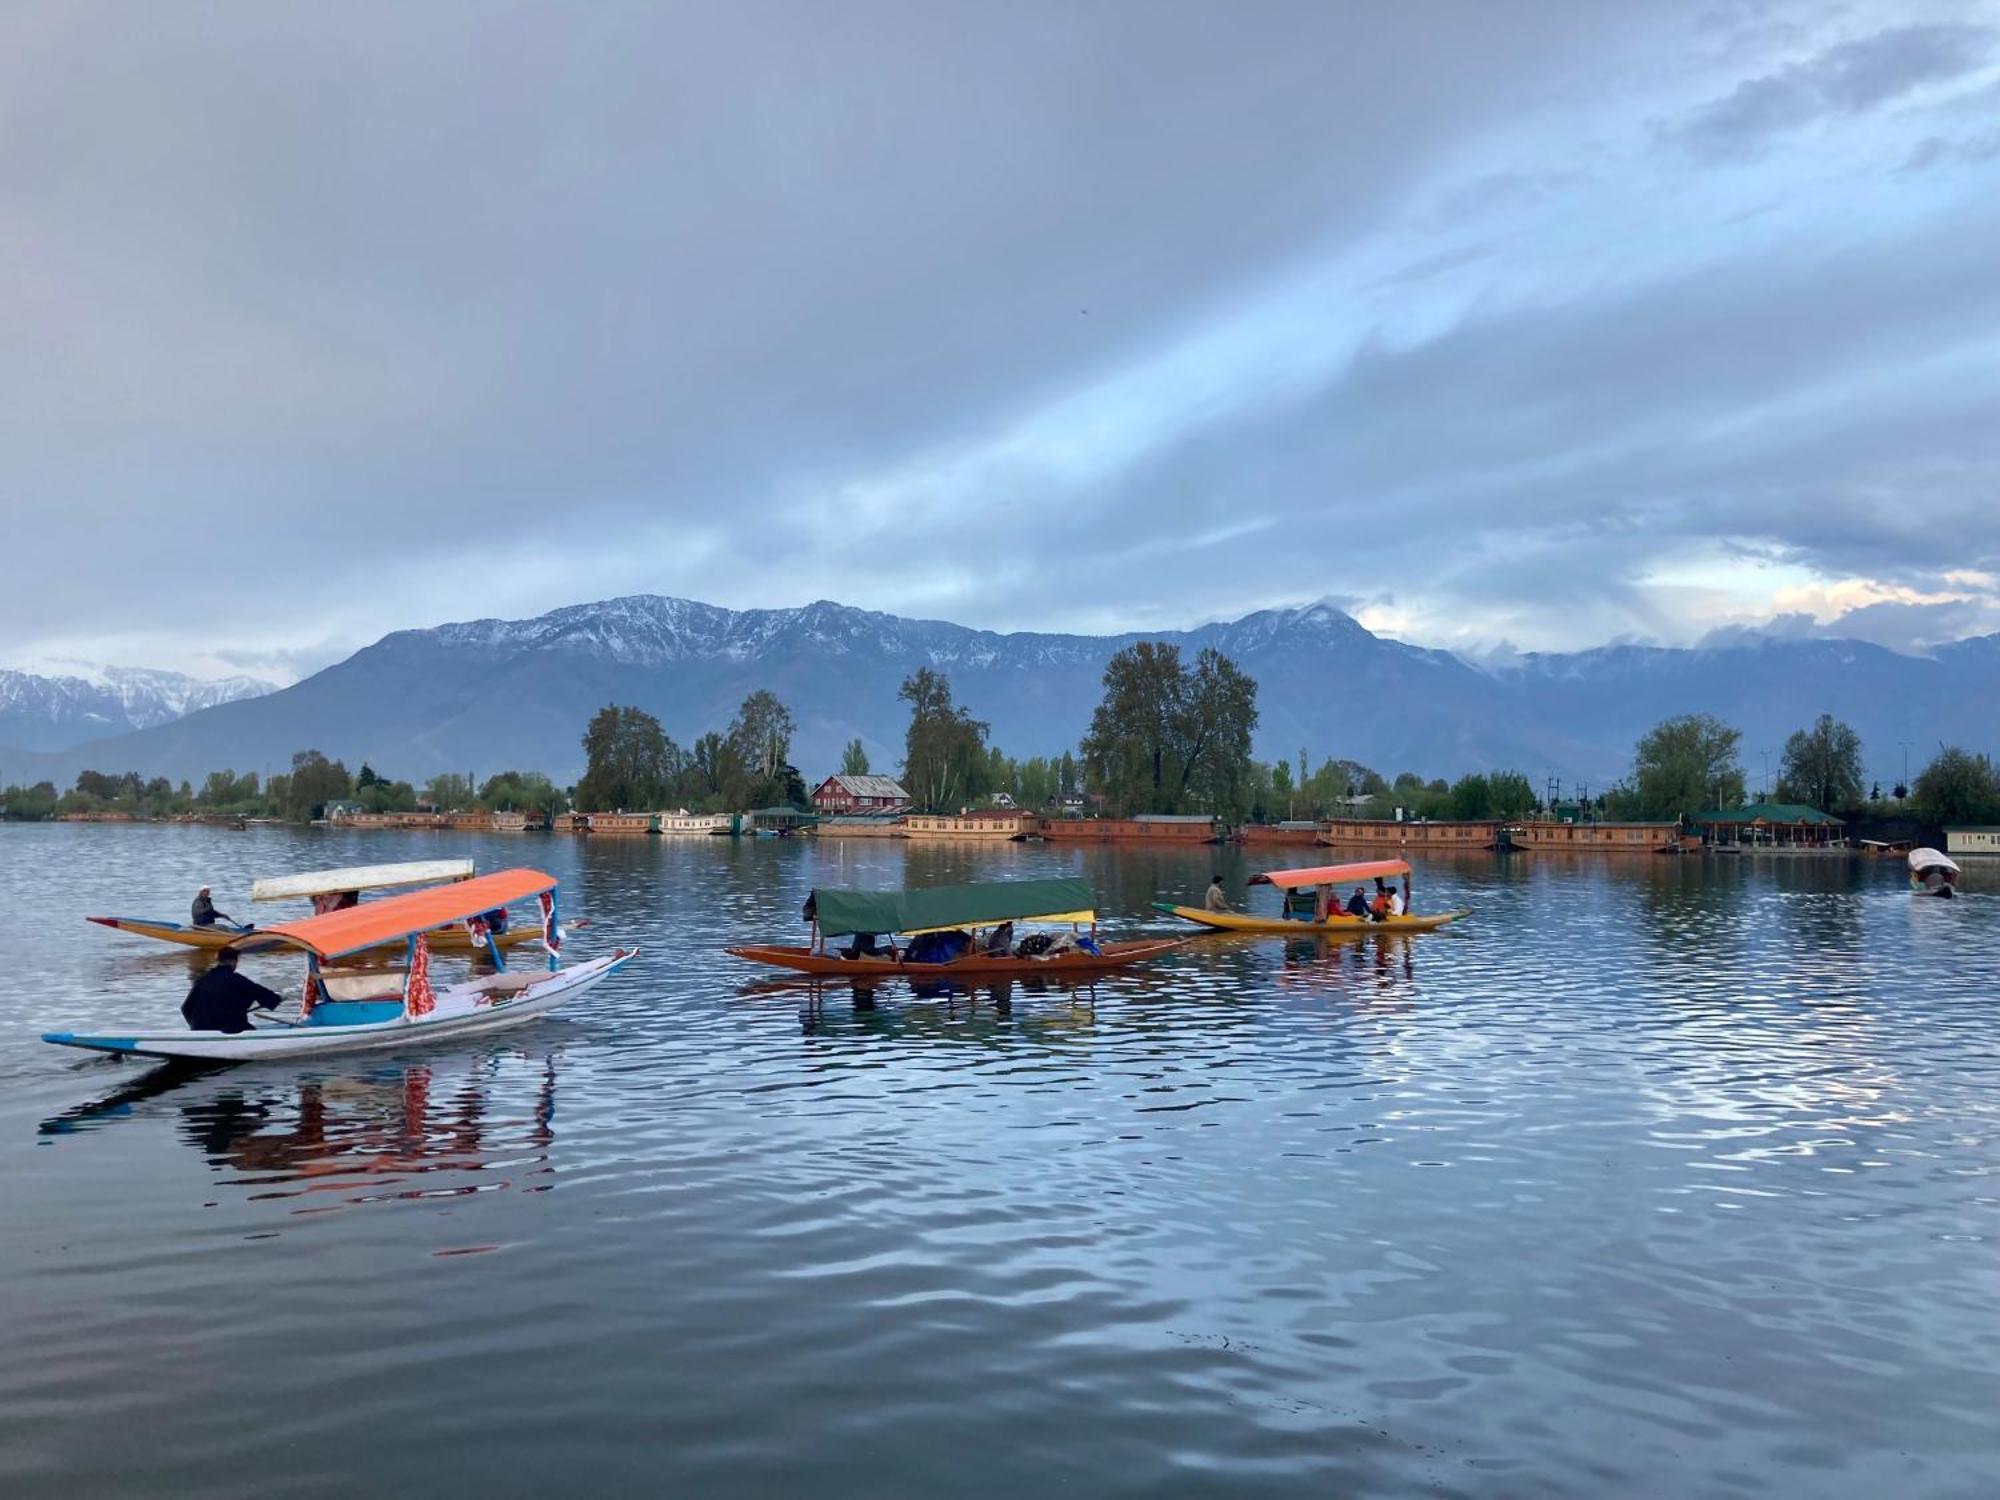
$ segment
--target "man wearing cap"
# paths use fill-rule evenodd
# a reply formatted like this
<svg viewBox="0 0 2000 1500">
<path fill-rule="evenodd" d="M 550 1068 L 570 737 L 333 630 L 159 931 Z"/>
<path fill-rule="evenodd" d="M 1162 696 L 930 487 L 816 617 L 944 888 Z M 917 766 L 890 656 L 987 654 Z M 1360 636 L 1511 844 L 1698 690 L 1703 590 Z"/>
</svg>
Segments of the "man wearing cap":
<svg viewBox="0 0 2000 1500">
<path fill-rule="evenodd" d="M 234 919 L 217 911 L 212 901 L 209 886 L 204 885 L 199 888 L 192 905 L 192 924 L 198 928 L 212 928 L 220 922 L 236 925 Z"/>
<path fill-rule="evenodd" d="M 215 964 L 194 983 L 180 1009 L 191 1030 L 236 1034 L 253 1030 L 248 1017 L 254 1007 L 274 1010 L 283 1003 L 283 997 L 237 972 L 238 955 L 232 947 L 217 952 Z"/>
</svg>

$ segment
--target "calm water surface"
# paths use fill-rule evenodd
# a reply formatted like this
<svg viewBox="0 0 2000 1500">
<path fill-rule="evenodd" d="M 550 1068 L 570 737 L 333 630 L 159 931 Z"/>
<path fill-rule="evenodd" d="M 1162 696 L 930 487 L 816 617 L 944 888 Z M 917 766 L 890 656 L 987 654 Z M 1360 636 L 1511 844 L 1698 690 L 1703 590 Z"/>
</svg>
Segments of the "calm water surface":
<svg viewBox="0 0 2000 1500">
<path fill-rule="evenodd" d="M 0 1294 L 0 1494 L 38 1496 L 630 1493 L 889 1495 L 1987 1496 L 2000 1491 L 2000 1046 L 2000 895 L 1986 876 L 1957 904 L 1912 901 L 1895 867 L 1747 860 L 1485 858 L 1420 867 L 1418 904 L 1476 910 L 1456 931 L 1335 946 L 1213 938 L 1087 991 L 811 992 L 727 959 L 725 941 L 792 934 L 808 886 L 1081 871 L 1128 932 L 1156 897 L 1197 899 L 1217 855 L 1052 848 L 5 827 L 0 842 Z M 490 1042 L 361 1061 L 249 1067 L 185 1079 L 39 1045 L 36 1032 L 174 1015 L 191 973 L 185 957 L 81 923 L 84 912 L 179 914 L 204 880 L 239 917 L 254 874 L 457 853 L 560 875 L 582 953 L 637 939 L 643 958 L 575 1010 Z M 294 964 L 268 957 L 245 967 L 295 992 Z"/>
</svg>

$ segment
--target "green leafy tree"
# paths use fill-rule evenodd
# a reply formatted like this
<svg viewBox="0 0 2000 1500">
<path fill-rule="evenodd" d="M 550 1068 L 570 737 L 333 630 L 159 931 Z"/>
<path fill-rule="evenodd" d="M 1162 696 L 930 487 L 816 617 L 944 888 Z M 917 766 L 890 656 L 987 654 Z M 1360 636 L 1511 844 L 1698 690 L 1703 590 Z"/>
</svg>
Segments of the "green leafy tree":
<svg viewBox="0 0 2000 1500">
<path fill-rule="evenodd" d="M 869 775 L 869 759 L 862 741 L 858 737 L 850 740 L 844 748 L 840 766 L 840 774 L 852 776 Z"/>
<path fill-rule="evenodd" d="M 672 794 L 680 756 L 657 719 L 637 707 L 605 706 L 591 720 L 581 740 L 586 754 L 586 772 L 575 788 L 575 805 L 582 811 L 646 810 L 662 806 Z"/>
<path fill-rule="evenodd" d="M 898 697 L 910 705 L 911 717 L 906 732 L 903 782 L 918 810 L 937 811 L 955 807 L 981 794 L 989 765 L 985 748 L 988 724 L 973 718 L 963 706 L 954 703 L 948 677 L 922 667 L 901 684 Z"/>
<path fill-rule="evenodd" d="M 1862 748 L 1858 734 L 1849 726 L 1827 714 L 1821 714 L 1811 729 L 1794 732 L 1784 746 L 1777 795 L 1781 801 L 1802 802 L 1828 813 L 1857 809 L 1863 801 Z"/>
<path fill-rule="evenodd" d="M 1177 646 L 1142 641 L 1113 655 L 1104 671 L 1104 693 L 1083 746 L 1087 780 L 1116 811 L 1173 813 L 1189 807 L 1237 816 L 1248 804 L 1250 736 L 1258 721 L 1256 683 L 1218 650 L 1204 648 L 1191 670 L 1183 666 Z"/>
<path fill-rule="evenodd" d="M 478 799 L 482 805 L 494 810 L 534 812 L 553 814 L 567 809 L 567 799 L 545 774 L 535 771 L 509 770 L 492 777 L 479 788 Z"/>
<path fill-rule="evenodd" d="M 302 750 L 293 754 L 285 804 L 287 815 L 301 821 L 320 816 L 327 801 L 348 797 L 352 790 L 351 778 L 342 762 L 330 760 L 317 750 Z"/>
<path fill-rule="evenodd" d="M 355 779 L 355 786 L 357 793 L 361 792 L 377 784 L 382 778 L 375 772 L 370 764 L 364 761 Z"/>
<path fill-rule="evenodd" d="M 740 792 L 747 784 L 746 771 L 732 743 L 716 732 L 708 732 L 695 742 L 688 770 L 680 779 L 685 791 L 680 800 L 710 811 L 734 811 L 746 809 L 749 804 L 740 799 Z"/>
<path fill-rule="evenodd" d="M 790 742 L 795 726 L 789 710 L 768 690 L 759 690 L 746 697 L 729 729 L 729 737 L 745 767 L 754 775 L 767 781 L 778 778 L 789 759 Z"/>
<path fill-rule="evenodd" d="M 44 821 L 54 816 L 60 799 L 57 789 L 52 782 L 44 780 L 29 787 L 10 785 L 0 792 L 0 813 L 7 821 L 24 822 Z"/>
<path fill-rule="evenodd" d="M 1945 748 L 1916 778 L 1911 801 L 1921 821 L 1935 826 L 2000 822 L 2000 783 L 1990 757 L 1953 746 Z"/>
<path fill-rule="evenodd" d="M 407 781 L 392 781 L 379 776 L 367 786 L 357 786 L 356 797 L 370 813 L 407 812 L 417 810 L 418 796 L 416 789 Z"/>
<path fill-rule="evenodd" d="M 1486 820 L 1492 816 L 1492 796 L 1490 783 L 1484 774 L 1470 773 L 1460 778 L 1450 789 L 1450 811 L 1453 818 L 1466 821 Z"/>
<path fill-rule="evenodd" d="M 423 802 L 442 812 L 472 810 L 477 800 L 471 779 L 462 773 L 444 772 L 432 776 L 424 785 L 421 796 Z"/>
<path fill-rule="evenodd" d="M 1665 720 L 1642 737 L 1636 746 L 1634 778 L 1642 818 L 1673 819 L 1704 808 L 1736 806 L 1744 799 L 1745 782 L 1736 757 L 1741 733 L 1708 714 L 1688 714 Z"/>
<path fill-rule="evenodd" d="M 1290 763 L 1281 757 L 1268 771 L 1269 781 L 1272 797 L 1285 818 L 1294 818 L 1297 794 Z"/>
<path fill-rule="evenodd" d="M 1519 819 L 1532 812 L 1537 802 L 1535 789 L 1526 776 L 1516 771 L 1492 772 L 1487 778 L 1490 797 L 1491 816 L 1503 819 Z"/>
</svg>

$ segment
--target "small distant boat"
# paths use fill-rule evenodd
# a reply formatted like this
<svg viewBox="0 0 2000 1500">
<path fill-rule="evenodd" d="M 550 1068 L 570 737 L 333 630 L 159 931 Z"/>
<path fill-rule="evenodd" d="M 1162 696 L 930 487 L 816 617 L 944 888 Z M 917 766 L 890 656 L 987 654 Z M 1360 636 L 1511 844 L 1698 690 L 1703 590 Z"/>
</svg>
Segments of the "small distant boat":
<svg viewBox="0 0 2000 1500">
<path fill-rule="evenodd" d="M 806 974 L 851 978 L 900 976 L 922 981 L 953 977 L 1098 973 L 1128 966 L 1180 947 L 1185 939 L 1151 939 L 1097 944 L 1095 898 L 1089 882 L 1074 877 L 943 886 L 901 891 L 814 889 L 806 907 L 814 926 L 810 945 L 742 945 L 726 950 L 733 956 Z M 1037 952 L 1023 953 L 1026 941 L 989 953 L 977 936 L 1017 922 L 1070 928 Z M 956 933 L 971 935 L 973 941 L 960 952 L 934 960 L 923 957 L 932 947 L 923 938 Z M 827 938 L 858 938 L 849 949 L 827 948 Z M 872 950 L 873 939 L 890 938 L 889 950 Z M 899 948 L 893 940 L 899 936 L 909 941 Z"/>
<path fill-rule="evenodd" d="M 1955 896 L 1955 888 L 1961 872 L 1956 862 L 1940 851 L 1926 847 L 1912 850 L 1908 856 L 1911 889 L 1914 894 L 1949 898 Z"/>
<path fill-rule="evenodd" d="M 563 937 L 557 923 L 556 879 L 533 869 L 513 869 L 259 929 L 247 943 L 299 949 L 306 954 L 307 974 L 299 1022 L 263 1021 L 245 1032 L 153 1030 L 137 1025 L 109 1033 L 45 1032 L 45 1043 L 96 1051 L 214 1062 L 258 1061 L 392 1048 L 498 1030 L 536 1017 L 575 997 L 629 962 L 638 949 L 626 949 L 567 968 L 558 966 Z M 542 915 L 535 932 L 549 952 L 546 972 L 508 971 L 498 948 L 490 948 L 496 971 L 440 988 L 430 978 L 430 936 L 438 927 L 477 921 L 486 913 L 532 899 Z M 324 972 L 323 966 L 399 943 L 409 956 L 403 970 Z"/>
<path fill-rule="evenodd" d="M 1263 916 L 1154 902 L 1156 909 L 1215 930 L 1258 934 L 1354 936 L 1386 932 L 1430 932 L 1470 914 L 1466 909 L 1436 914 L 1391 916 L 1379 921 L 1349 915 L 1339 907 L 1341 887 L 1378 878 L 1411 877 L 1411 867 L 1405 860 L 1393 859 L 1291 870 L 1272 871 L 1252 877 L 1250 884 L 1268 884 L 1284 890 L 1288 907 L 1302 893 L 1327 888 L 1330 911 L 1322 921 L 1309 916 Z"/>
<path fill-rule="evenodd" d="M 351 909 L 363 891 L 467 881 L 474 876 L 474 862 L 469 859 L 447 859 L 351 867 L 262 878 L 252 883 L 251 900 L 259 902 L 292 899 L 312 900 L 316 906 L 343 903 Z M 268 929 L 222 923 L 204 927 L 159 918 L 90 916 L 85 920 L 133 935 L 198 949 L 215 950 L 234 945 L 241 951 L 261 951 L 265 945 L 243 942 L 243 938 Z M 475 943 L 465 928 L 431 934 L 430 943 L 434 951 L 471 952 Z M 539 938 L 538 930 L 510 930 L 497 936 L 502 948 L 510 949 Z"/>
</svg>

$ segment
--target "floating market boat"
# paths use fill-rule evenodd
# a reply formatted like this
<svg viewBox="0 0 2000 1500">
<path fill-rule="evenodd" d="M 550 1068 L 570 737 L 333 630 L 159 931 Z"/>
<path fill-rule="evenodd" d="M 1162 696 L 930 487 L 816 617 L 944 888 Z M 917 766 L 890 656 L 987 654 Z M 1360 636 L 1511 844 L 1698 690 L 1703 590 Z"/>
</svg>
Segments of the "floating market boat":
<svg viewBox="0 0 2000 1500">
<path fill-rule="evenodd" d="M 1912 892 L 1919 895 L 1953 897 L 1961 871 L 1957 863 L 1947 855 L 1933 848 L 1924 847 L 1911 850 L 1907 858 Z"/>
<path fill-rule="evenodd" d="M 1175 949 L 1184 939 L 1149 939 L 1099 944 L 1095 939 L 1095 896 L 1088 882 L 1075 877 L 956 885 L 901 891 L 814 889 L 805 909 L 814 927 L 809 945 L 743 945 L 726 950 L 739 958 L 808 974 L 848 978 L 899 976 L 920 980 L 956 977 L 1096 973 L 1125 967 Z M 993 935 L 1017 922 L 1069 928 L 1068 933 L 1037 933 L 988 951 Z M 828 938 L 854 938 L 847 948 L 828 948 Z M 890 938 L 888 949 L 876 948 L 876 939 Z"/>
<path fill-rule="evenodd" d="M 245 1032 L 151 1030 L 137 1025 L 102 1034 L 45 1033 L 45 1043 L 106 1052 L 221 1062 L 293 1058 L 408 1046 L 493 1031 L 531 1020 L 580 994 L 629 962 L 637 948 L 561 968 L 556 879 L 537 870 L 513 869 L 258 929 L 245 944 L 303 950 L 307 967 L 299 1021 L 262 1020 Z M 509 971 L 490 931 L 482 931 L 484 914 L 530 899 L 540 907 L 536 933 L 548 951 L 547 971 Z M 485 940 L 496 971 L 439 988 L 431 979 L 430 942 L 436 928 L 463 923 Z M 401 942 L 408 957 L 402 970 L 325 970 L 323 966 Z"/>
<path fill-rule="evenodd" d="M 262 878 L 252 884 L 251 899 L 257 902 L 294 899 L 312 900 L 316 910 L 355 907 L 362 891 L 469 880 L 475 867 L 471 859 L 448 859 L 362 866 Z M 244 937 L 263 930 L 250 925 L 220 923 L 203 927 L 158 918 L 89 916 L 88 921 L 134 935 L 194 948 L 213 950 L 236 945 L 240 951 L 261 951 L 266 945 L 241 942 Z M 464 928 L 431 934 L 433 951 L 470 952 L 475 944 Z M 501 947 L 509 949 L 540 938 L 538 929 L 509 930 L 497 936 Z"/>
<path fill-rule="evenodd" d="M 1465 910 L 1423 915 L 1408 914 L 1376 920 L 1348 915 L 1340 905 L 1340 888 L 1355 882 L 1403 877 L 1408 890 L 1412 867 L 1404 860 L 1391 859 L 1291 870 L 1272 871 L 1252 877 L 1249 884 L 1270 884 L 1286 892 L 1285 904 L 1289 910 L 1296 902 L 1306 914 L 1297 916 L 1261 916 L 1247 913 L 1215 912 L 1188 906 L 1154 902 L 1156 909 L 1215 930 L 1259 934 L 1356 936 L 1386 932 L 1429 932 L 1470 914 Z M 1317 921 L 1312 915 L 1320 888 L 1326 889 L 1328 914 Z"/>
</svg>

